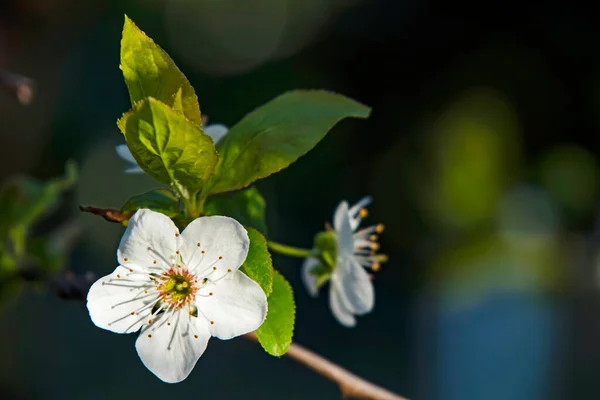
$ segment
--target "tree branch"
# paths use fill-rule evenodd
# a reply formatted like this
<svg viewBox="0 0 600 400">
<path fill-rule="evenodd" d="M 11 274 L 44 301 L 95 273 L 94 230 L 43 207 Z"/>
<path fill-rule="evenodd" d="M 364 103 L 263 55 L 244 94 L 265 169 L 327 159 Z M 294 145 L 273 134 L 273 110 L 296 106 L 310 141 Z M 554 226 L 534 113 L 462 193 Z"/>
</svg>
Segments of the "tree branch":
<svg viewBox="0 0 600 400">
<path fill-rule="evenodd" d="M 356 375 L 334 363 L 296 343 L 292 343 L 288 351 L 285 355 L 295 360 L 326 378 L 336 383 L 340 390 L 343 397 L 368 400 L 407 400 L 407 399 L 374 384 Z M 255 333 L 250 333 L 245 335 L 246 338 L 253 341 L 257 341 L 257 337 Z"/>
</svg>

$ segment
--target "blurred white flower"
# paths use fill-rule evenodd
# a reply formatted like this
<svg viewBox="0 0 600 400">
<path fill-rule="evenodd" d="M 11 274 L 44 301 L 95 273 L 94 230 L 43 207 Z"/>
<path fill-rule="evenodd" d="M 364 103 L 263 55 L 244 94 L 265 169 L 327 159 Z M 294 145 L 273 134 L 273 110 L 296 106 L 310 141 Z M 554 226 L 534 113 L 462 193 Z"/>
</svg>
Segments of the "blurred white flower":
<svg viewBox="0 0 600 400">
<path fill-rule="evenodd" d="M 144 172 L 138 165 L 131 152 L 126 144 L 121 144 L 116 146 L 116 151 L 119 156 L 131 165 L 124 169 L 126 173 L 142 173 Z M 211 137 L 215 145 L 216 145 L 221 138 L 228 132 L 228 128 L 222 124 L 211 124 L 203 127 L 204 133 Z"/>
<path fill-rule="evenodd" d="M 381 224 L 357 230 L 361 222 L 368 214 L 365 208 L 371 201 L 370 196 L 361 200 L 351 208 L 346 201 L 342 201 L 337 208 L 334 215 L 334 224 L 336 247 L 335 264 L 328 278 L 330 282 L 329 291 L 329 302 L 332 313 L 341 324 L 347 327 L 352 327 L 356 325 L 355 315 L 362 315 L 372 311 L 374 304 L 374 288 L 370 277 L 364 267 L 377 271 L 380 267 L 380 262 L 384 261 L 387 257 L 375 253 L 379 248 L 377 241 L 377 233 L 381 233 L 384 228 Z M 308 291 L 312 296 L 316 296 L 318 292 L 322 260 L 310 257 L 305 260 L 302 273 L 304 283 Z"/>
<path fill-rule="evenodd" d="M 144 365 L 160 379 L 169 383 L 180 382 L 187 377 L 204 351 L 211 336 L 228 339 L 256 330 L 264 322 L 267 311 L 267 298 L 259 285 L 238 270 L 248 254 L 249 239 L 246 230 L 234 219 L 221 216 L 201 217 L 191 222 L 182 233 L 166 215 L 142 208 L 131 218 L 119 246 L 117 254 L 120 265 L 113 272 L 94 283 L 87 296 L 87 305 L 92 322 L 101 328 L 118 333 L 140 332 L 136 342 L 136 349 Z"/>
</svg>

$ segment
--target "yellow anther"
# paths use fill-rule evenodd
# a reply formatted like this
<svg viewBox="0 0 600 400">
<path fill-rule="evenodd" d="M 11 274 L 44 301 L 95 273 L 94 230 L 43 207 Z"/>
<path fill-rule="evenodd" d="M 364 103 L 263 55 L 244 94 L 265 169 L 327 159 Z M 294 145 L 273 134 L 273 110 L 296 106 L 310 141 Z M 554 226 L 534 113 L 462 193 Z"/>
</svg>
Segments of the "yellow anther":
<svg viewBox="0 0 600 400">
<path fill-rule="evenodd" d="M 372 250 L 374 251 L 378 250 L 380 246 L 379 245 L 378 243 L 371 243 L 371 245 L 370 245 Z"/>
<path fill-rule="evenodd" d="M 378 238 L 378 236 L 374 234 L 369 236 L 369 240 L 374 241 L 376 241 Z"/>
<path fill-rule="evenodd" d="M 380 263 L 376 262 L 371 266 L 371 269 L 375 272 L 379 271 L 381 267 Z"/>
<path fill-rule="evenodd" d="M 383 224 L 378 224 L 376 227 L 376 231 L 377 233 L 381 233 L 383 232 L 385 227 L 384 226 Z"/>
<path fill-rule="evenodd" d="M 362 218 L 366 218 L 368 215 L 368 210 L 365 208 L 361 208 L 359 212 L 359 216 Z"/>
<path fill-rule="evenodd" d="M 181 284 L 183 288 L 185 288 L 189 287 L 189 286 L 188 282 L 184 282 Z"/>
</svg>

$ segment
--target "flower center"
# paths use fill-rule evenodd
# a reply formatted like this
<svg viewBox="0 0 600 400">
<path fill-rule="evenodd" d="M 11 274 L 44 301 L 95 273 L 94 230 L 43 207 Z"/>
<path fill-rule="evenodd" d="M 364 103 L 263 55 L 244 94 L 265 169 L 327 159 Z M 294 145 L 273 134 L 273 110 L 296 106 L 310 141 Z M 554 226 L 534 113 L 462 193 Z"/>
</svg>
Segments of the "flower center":
<svg viewBox="0 0 600 400">
<path fill-rule="evenodd" d="M 157 288 L 161 296 L 162 301 L 166 302 L 176 307 L 180 307 L 191 302 L 195 298 L 195 294 L 198 289 L 198 286 L 195 277 L 186 269 L 180 267 L 176 269 L 172 268 L 170 269 L 160 277 L 161 282 Z"/>
</svg>

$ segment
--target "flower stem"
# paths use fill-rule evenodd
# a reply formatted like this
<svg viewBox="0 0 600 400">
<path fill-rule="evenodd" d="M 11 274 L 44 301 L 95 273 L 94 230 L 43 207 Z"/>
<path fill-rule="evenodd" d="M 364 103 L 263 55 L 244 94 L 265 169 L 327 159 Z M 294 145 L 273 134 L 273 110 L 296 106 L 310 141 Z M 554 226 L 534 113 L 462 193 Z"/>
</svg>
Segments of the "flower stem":
<svg viewBox="0 0 600 400">
<path fill-rule="evenodd" d="M 267 244 L 268 247 L 275 252 L 292 257 L 304 258 L 311 257 L 315 257 L 319 255 L 319 251 L 313 250 L 303 249 L 278 243 L 272 241 L 268 241 Z"/>
</svg>

